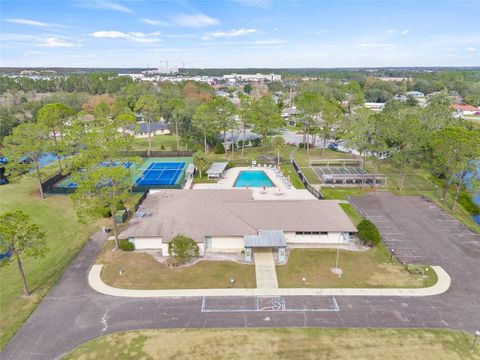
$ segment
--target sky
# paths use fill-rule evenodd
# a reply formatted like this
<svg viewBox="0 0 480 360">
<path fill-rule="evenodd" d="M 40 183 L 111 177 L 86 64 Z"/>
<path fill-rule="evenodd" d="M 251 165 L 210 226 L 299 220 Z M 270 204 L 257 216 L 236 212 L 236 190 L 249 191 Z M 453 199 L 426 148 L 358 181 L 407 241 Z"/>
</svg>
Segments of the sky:
<svg viewBox="0 0 480 360">
<path fill-rule="evenodd" d="M 456 66 L 480 66 L 480 0 L 429 1 L 395 0 L 371 1 L 233 0 L 202 1 L 94 0 L 18 0 L 12 1 L 0 0 L 0 66 L 32 67 L 36 66 L 79 67 L 165 67 L 167 60 L 170 67 L 227 68 L 267 67 L 272 68 L 331 67 Z"/>
</svg>

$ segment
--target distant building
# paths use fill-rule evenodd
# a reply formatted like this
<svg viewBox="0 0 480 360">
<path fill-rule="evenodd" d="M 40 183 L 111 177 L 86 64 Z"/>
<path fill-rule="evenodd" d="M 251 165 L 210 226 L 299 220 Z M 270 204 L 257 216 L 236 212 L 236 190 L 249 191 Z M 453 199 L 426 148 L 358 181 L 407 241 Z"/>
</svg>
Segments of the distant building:
<svg viewBox="0 0 480 360">
<path fill-rule="evenodd" d="M 168 74 L 172 75 L 180 73 L 178 67 L 166 67 L 164 68 L 158 68 L 154 70 L 148 70 L 141 72 L 148 75 L 163 75 Z"/>
<path fill-rule="evenodd" d="M 461 116 L 468 115 L 480 115 L 480 108 L 471 105 L 459 104 L 454 104 L 453 103 L 452 108 L 455 109 L 456 113 Z"/>
<path fill-rule="evenodd" d="M 294 106 L 289 108 L 284 108 L 281 113 L 281 115 L 287 124 L 291 126 L 296 126 L 297 121 L 297 117 L 300 113 L 300 111 Z"/>
<path fill-rule="evenodd" d="M 385 103 L 369 102 L 365 102 L 364 106 L 369 109 L 376 112 L 380 112 L 383 111 L 384 107 L 385 107 Z"/>
<path fill-rule="evenodd" d="M 253 81 L 258 82 L 271 81 L 269 82 L 277 81 L 281 81 L 281 75 L 271 74 L 259 74 L 261 73 L 253 74 L 240 74 L 232 73 L 234 74 L 223 75 L 223 79 L 229 82 L 233 82 L 234 83 L 238 81 Z"/>
<path fill-rule="evenodd" d="M 242 141 L 245 141 L 245 147 L 253 146 L 255 142 L 259 141 L 261 137 L 257 134 L 253 132 L 249 131 L 245 131 L 245 138 L 244 135 L 243 130 L 236 130 L 232 132 L 228 131 L 225 135 L 223 133 L 219 135 L 219 139 L 221 140 L 224 145 L 226 149 L 230 149 L 233 141 L 236 147 L 242 147 Z"/>
<path fill-rule="evenodd" d="M 129 126 L 126 130 L 126 132 L 138 138 L 143 138 L 148 137 L 148 126 L 146 122 L 142 122 L 135 125 Z M 168 135 L 171 133 L 168 124 L 161 122 L 152 122 L 150 125 L 150 132 L 151 136 L 160 135 Z"/>
<path fill-rule="evenodd" d="M 408 100 L 407 96 L 400 94 L 398 94 L 393 97 L 393 100 L 401 101 L 402 102 L 406 102 Z"/>
<path fill-rule="evenodd" d="M 405 77 L 376 77 L 374 78 L 383 81 L 392 82 L 409 81 L 413 79 L 406 77 Z"/>
<path fill-rule="evenodd" d="M 415 98 L 421 98 L 425 97 L 425 94 L 421 92 L 417 91 L 410 91 L 406 93 L 407 96 L 411 96 Z"/>
</svg>

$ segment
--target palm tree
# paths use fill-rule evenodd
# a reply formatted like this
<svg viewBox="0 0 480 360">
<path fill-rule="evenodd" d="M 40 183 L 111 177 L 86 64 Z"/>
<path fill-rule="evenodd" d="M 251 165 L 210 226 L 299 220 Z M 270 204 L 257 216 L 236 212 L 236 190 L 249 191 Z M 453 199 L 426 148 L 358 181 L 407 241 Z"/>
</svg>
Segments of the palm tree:
<svg viewBox="0 0 480 360">
<path fill-rule="evenodd" d="M 279 168 L 280 164 L 280 152 L 284 149 L 285 145 L 285 142 L 282 136 L 277 136 L 272 139 L 272 145 L 273 149 L 277 152 L 277 165 Z"/>
</svg>

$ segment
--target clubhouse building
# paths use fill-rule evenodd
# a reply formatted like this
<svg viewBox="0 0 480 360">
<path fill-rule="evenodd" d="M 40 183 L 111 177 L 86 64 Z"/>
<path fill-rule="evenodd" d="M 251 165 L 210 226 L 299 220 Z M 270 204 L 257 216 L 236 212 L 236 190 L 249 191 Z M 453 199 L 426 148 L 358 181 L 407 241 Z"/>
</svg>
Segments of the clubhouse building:
<svg viewBox="0 0 480 360">
<path fill-rule="evenodd" d="M 208 252 L 239 253 L 243 251 L 247 262 L 252 261 L 252 255 L 256 248 L 270 248 L 278 252 L 279 262 L 285 262 L 285 251 L 287 247 L 313 247 L 350 243 L 358 230 L 336 201 L 320 200 L 254 200 L 251 190 L 245 189 L 227 190 L 213 189 L 197 190 L 162 190 L 150 193 L 119 237 L 130 241 L 138 249 L 147 249 L 160 250 L 163 256 L 168 256 L 168 242 L 179 233 L 192 238 L 199 246 L 201 256 Z"/>
</svg>

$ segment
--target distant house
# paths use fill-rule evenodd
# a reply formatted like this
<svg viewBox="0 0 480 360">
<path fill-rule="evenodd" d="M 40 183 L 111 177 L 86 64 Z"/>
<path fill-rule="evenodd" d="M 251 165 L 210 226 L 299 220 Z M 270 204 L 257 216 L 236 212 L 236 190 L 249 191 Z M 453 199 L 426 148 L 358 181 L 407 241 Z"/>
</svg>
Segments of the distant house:
<svg viewBox="0 0 480 360">
<path fill-rule="evenodd" d="M 227 149 L 231 148 L 232 141 L 236 147 L 242 147 L 242 141 L 245 141 L 245 147 L 249 147 L 254 145 L 258 141 L 262 138 L 257 134 L 248 130 L 245 133 L 245 138 L 243 130 L 236 130 L 232 132 L 230 131 L 224 135 L 223 133 L 219 135 L 219 138 Z"/>
<path fill-rule="evenodd" d="M 215 92 L 217 96 L 224 97 L 228 97 L 229 95 L 229 93 L 221 90 L 219 90 Z"/>
<path fill-rule="evenodd" d="M 425 97 L 425 94 L 421 92 L 417 91 L 410 91 L 406 93 L 407 96 L 411 96 L 415 98 L 421 98 Z"/>
<path fill-rule="evenodd" d="M 400 94 L 398 94 L 393 97 L 393 100 L 401 101 L 402 102 L 406 102 L 408 100 L 407 96 Z"/>
<path fill-rule="evenodd" d="M 471 105 L 461 104 L 454 104 L 453 103 L 452 108 L 455 109 L 456 113 L 461 116 L 468 115 L 478 115 L 480 112 L 480 108 Z"/>
<path fill-rule="evenodd" d="M 140 122 L 135 125 L 129 126 L 126 131 L 127 132 L 133 135 L 137 138 L 141 138 L 148 137 L 148 126 L 146 122 Z M 150 133 L 152 136 L 159 135 L 169 135 L 170 133 L 169 125 L 163 122 L 152 122 L 150 125 Z"/>
<path fill-rule="evenodd" d="M 376 112 L 380 112 L 383 111 L 384 107 L 385 107 L 385 103 L 367 102 L 365 102 L 364 106 L 369 109 Z"/>
<path fill-rule="evenodd" d="M 281 115 L 287 124 L 291 126 L 296 126 L 297 122 L 297 118 L 300 113 L 300 111 L 294 106 L 289 108 L 284 108 L 281 113 Z"/>
</svg>

